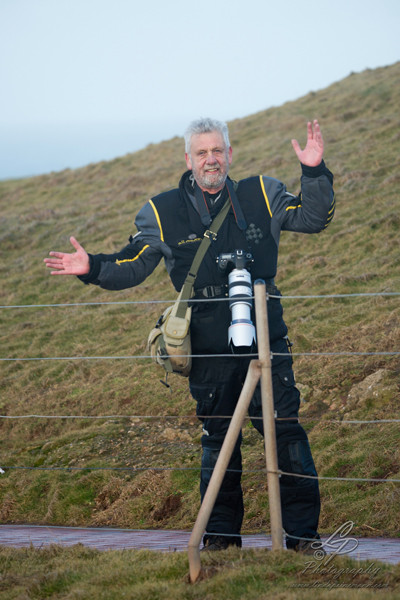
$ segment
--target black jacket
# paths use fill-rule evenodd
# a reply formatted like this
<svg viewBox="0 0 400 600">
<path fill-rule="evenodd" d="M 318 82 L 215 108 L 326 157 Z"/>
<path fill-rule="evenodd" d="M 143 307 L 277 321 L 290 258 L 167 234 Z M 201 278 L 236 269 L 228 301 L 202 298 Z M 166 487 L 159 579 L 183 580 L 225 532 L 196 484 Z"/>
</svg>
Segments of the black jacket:
<svg viewBox="0 0 400 600">
<path fill-rule="evenodd" d="M 323 162 L 317 167 L 302 166 L 301 193 L 298 197 L 288 193 L 283 183 L 270 177 L 251 177 L 238 182 L 236 193 L 245 217 L 247 227 L 245 231 L 239 230 L 232 207 L 220 230 L 217 241 L 212 244 L 200 268 L 195 287 L 200 288 L 225 282 L 226 278 L 217 267 L 216 258 L 220 252 L 230 252 L 240 248 L 252 252 L 254 259 L 251 269 L 253 279 L 260 278 L 271 280 L 276 274 L 280 231 L 285 230 L 308 233 L 317 233 L 327 227 L 334 214 L 333 176 Z M 138 213 L 135 222 L 138 232 L 122 250 L 114 254 L 104 254 L 90 255 L 90 274 L 79 278 L 84 282 L 98 285 L 106 289 L 122 289 L 139 285 L 155 268 L 162 257 L 175 288 L 179 291 L 207 226 L 201 220 L 191 181 L 191 172 L 186 172 L 182 177 L 178 188 L 161 194 L 148 201 Z M 222 206 L 224 198 L 223 194 L 215 207 Z"/>
</svg>

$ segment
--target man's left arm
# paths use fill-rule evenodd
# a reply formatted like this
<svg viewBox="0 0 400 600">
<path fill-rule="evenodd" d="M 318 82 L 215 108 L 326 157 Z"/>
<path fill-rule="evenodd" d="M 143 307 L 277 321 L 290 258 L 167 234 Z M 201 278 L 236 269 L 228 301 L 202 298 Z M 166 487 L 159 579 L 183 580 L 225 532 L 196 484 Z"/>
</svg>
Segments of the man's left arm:
<svg viewBox="0 0 400 600">
<path fill-rule="evenodd" d="M 271 203 L 274 208 L 273 213 L 279 224 L 280 229 L 308 233 L 316 233 L 326 228 L 333 218 L 335 203 L 333 189 L 333 176 L 323 161 L 324 143 L 318 122 L 316 119 L 313 123 L 309 122 L 307 126 L 307 142 L 303 151 L 296 140 L 292 140 L 292 145 L 301 164 L 302 171 L 301 182 L 301 194 L 296 197 L 288 193 L 282 183 L 275 188 L 275 193 L 271 199 Z"/>
<path fill-rule="evenodd" d="M 301 192 L 299 196 L 294 198 L 289 195 L 282 199 L 284 204 L 281 207 L 282 214 L 281 229 L 306 233 L 318 233 L 327 227 L 333 218 L 335 209 L 335 201 L 333 189 L 333 176 L 323 161 L 317 167 L 310 167 L 301 163 L 302 172 L 301 181 Z"/>
</svg>

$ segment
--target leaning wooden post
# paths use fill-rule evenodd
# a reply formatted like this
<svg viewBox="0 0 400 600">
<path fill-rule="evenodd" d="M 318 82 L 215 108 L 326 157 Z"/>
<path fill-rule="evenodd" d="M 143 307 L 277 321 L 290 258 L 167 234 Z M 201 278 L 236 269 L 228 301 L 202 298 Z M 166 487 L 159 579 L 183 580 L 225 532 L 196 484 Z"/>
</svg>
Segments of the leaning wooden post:
<svg viewBox="0 0 400 600">
<path fill-rule="evenodd" d="M 272 381 L 271 360 L 265 282 L 259 279 L 255 281 L 254 287 L 256 322 L 258 353 L 261 366 L 261 391 L 265 449 L 266 459 L 268 489 L 270 512 L 272 544 L 272 550 L 283 549 L 283 533 L 278 469 L 276 437 Z"/>
<path fill-rule="evenodd" d="M 232 418 L 222 446 L 204 497 L 188 544 L 189 574 L 191 583 L 194 583 L 199 577 L 201 570 L 201 564 L 199 547 L 202 536 L 206 528 L 226 471 L 245 418 L 256 387 L 260 377 L 260 366 L 259 361 L 253 359 L 250 363 L 245 381 Z"/>
</svg>

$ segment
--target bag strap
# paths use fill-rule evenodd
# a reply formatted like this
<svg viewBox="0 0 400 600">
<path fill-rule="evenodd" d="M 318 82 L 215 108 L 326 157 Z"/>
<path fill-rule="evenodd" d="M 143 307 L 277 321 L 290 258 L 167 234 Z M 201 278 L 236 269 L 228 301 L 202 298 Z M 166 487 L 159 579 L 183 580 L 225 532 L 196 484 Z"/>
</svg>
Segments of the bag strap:
<svg viewBox="0 0 400 600">
<path fill-rule="evenodd" d="M 222 208 L 212 222 L 209 229 L 204 232 L 204 236 L 196 253 L 178 298 L 177 302 L 179 302 L 176 313 L 176 316 L 184 318 L 187 308 L 188 301 L 192 294 L 192 289 L 201 263 L 210 245 L 211 241 L 215 241 L 217 238 L 217 234 L 229 211 L 231 202 L 230 198 L 228 197 Z"/>
</svg>

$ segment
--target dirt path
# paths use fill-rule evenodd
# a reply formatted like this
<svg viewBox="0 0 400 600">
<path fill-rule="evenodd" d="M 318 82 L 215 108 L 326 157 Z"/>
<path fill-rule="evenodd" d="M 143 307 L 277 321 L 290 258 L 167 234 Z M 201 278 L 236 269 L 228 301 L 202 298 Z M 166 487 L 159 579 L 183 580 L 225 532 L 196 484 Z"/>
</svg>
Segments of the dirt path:
<svg viewBox="0 0 400 600">
<path fill-rule="evenodd" d="M 177 551 L 186 551 L 190 532 L 178 530 L 140 530 L 101 528 L 87 528 L 57 527 L 22 525 L 0 525 L 0 545 L 19 547 L 33 546 L 38 548 L 52 544 L 70 546 L 78 543 L 101 550 L 132 549 L 144 549 L 168 552 Z M 347 548 L 345 553 L 352 558 L 362 560 L 377 560 L 393 564 L 400 563 L 400 539 L 372 538 L 361 538 Z M 244 548 L 271 548 L 271 537 L 263 534 L 242 536 Z M 327 539 L 322 537 L 322 541 Z"/>
</svg>

